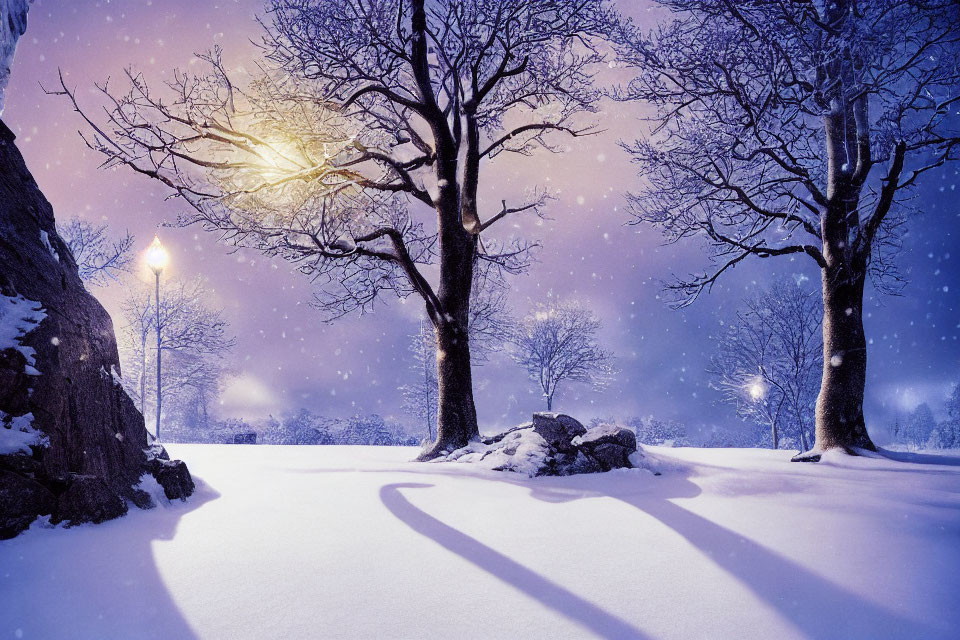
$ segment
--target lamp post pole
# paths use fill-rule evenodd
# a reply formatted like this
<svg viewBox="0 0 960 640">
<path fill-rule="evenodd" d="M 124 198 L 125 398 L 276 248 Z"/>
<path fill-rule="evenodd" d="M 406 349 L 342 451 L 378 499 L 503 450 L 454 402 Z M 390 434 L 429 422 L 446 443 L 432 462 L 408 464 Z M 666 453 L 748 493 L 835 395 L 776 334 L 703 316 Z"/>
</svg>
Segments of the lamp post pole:
<svg viewBox="0 0 960 640">
<path fill-rule="evenodd" d="M 156 336 L 157 340 L 156 363 L 156 393 L 157 397 L 156 412 L 156 420 L 155 437 L 159 442 L 161 415 L 161 352 L 161 335 L 160 312 L 160 274 L 163 269 L 155 270 L 156 315 Z"/>
<path fill-rule="evenodd" d="M 157 350 L 156 355 L 156 416 L 155 439 L 159 440 L 160 433 L 161 413 L 162 404 L 161 373 L 162 335 L 160 305 L 160 276 L 168 262 L 169 257 L 166 250 L 162 245 L 159 239 L 156 235 L 145 255 L 146 263 L 155 275 L 156 325 Z"/>
</svg>

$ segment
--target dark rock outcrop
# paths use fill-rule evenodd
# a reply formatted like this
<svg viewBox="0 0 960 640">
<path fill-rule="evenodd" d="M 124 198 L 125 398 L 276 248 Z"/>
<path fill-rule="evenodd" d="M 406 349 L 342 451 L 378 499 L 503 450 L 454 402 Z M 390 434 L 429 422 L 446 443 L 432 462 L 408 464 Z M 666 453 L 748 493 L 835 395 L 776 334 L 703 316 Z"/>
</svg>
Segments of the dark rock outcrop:
<svg viewBox="0 0 960 640">
<path fill-rule="evenodd" d="M 626 468 L 630 466 L 629 456 L 637 450 L 636 434 L 628 429 L 609 425 L 603 425 L 591 429 L 574 440 L 575 446 L 589 457 L 597 461 L 604 471 L 616 468 Z"/>
<path fill-rule="evenodd" d="M 87 522 L 98 523 L 125 515 L 127 511 L 126 501 L 117 494 L 103 478 L 97 476 L 73 474 L 65 491 L 58 496 L 56 508 L 56 520 L 65 522 L 68 526 Z"/>
<path fill-rule="evenodd" d="M 185 463 L 179 460 L 173 461 L 169 460 L 155 459 L 150 464 L 150 471 L 164 491 L 165 496 L 169 500 L 179 499 L 184 500 L 192 494 L 195 488 L 194 483 Z"/>
<path fill-rule="evenodd" d="M 33 520 L 40 514 L 51 514 L 56 506 L 56 498 L 50 490 L 36 481 L 25 476 L 10 471 L 0 470 L 0 519 L 0 540 L 12 537 L 28 527 Z"/>
<path fill-rule="evenodd" d="M 561 476 L 608 471 L 614 469 L 632 467 L 630 456 L 638 451 L 635 434 L 628 429 L 610 426 L 600 426 L 587 430 L 579 421 L 565 414 L 553 413 L 535 413 L 531 423 L 524 424 L 467 446 L 437 460 L 476 463 L 494 470 L 519 472 L 532 476 Z"/>
<path fill-rule="evenodd" d="M 117 380 L 120 369 L 112 322 L 105 310 L 83 287 L 73 256 L 56 232 L 53 212 L 25 165 L 8 128 L 0 120 L 0 306 L 0 324 L 11 319 L 11 311 L 34 303 L 40 311 L 20 333 L 16 345 L 0 344 L 0 429 L 12 429 L 25 422 L 42 435 L 42 440 L 0 458 L 0 538 L 14 536 L 38 515 L 50 515 L 53 522 L 98 522 L 124 514 L 127 501 L 145 503 L 135 487 L 144 473 L 155 472 L 168 495 L 185 498 L 194 488 L 184 464 L 156 465 L 157 455 L 146 455 L 147 436 L 142 415 Z"/>
<path fill-rule="evenodd" d="M 532 423 L 532 429 L 537 433 L 553 448 L 563 453 L 575 453 L 575 448 L 571 443 L 575 437 L 583 435 L 587 431 L 580 422 L 569 416 L 557 413 L 534 413 Z"/>
</svg>

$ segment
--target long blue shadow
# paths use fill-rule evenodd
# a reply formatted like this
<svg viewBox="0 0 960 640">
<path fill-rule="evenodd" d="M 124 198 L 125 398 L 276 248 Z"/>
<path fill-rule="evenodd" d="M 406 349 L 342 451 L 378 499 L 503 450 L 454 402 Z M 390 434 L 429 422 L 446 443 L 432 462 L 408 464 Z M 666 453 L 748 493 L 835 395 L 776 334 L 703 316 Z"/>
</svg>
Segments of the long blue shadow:
<svg viewBox="0 0 960 640">
<path fill-rule="evenodd" d="M 955 466 L 960 467 L 960 456 L 949 456 L 923 453 L 894 451 L 881 448 L 877 451 L 883 457 L 900 462 L 916 464 L 925 464 L 947 466 Z"/>
<path fill-rule="evenodd" d="M 380 490 L 380 499 L 389 511 L 412 529 L 488 573 L 574 622 L 603 638 L 614 639 L 643 639 L 649 637 L 635 626 L 589 602 L 482 543 L 435 518 L 416 507 L 403 496 L 400 489 L 428 488 L 435 485 L 419 483 L 397 483 L 383 486 Z"/>
<path fill-rule="evenodd" d="M 196 493 L 185 502 L 141 512 L 134 507 L 126 517 L 98 525 L 85 525 L 68 530 L 30 532 L 0 544 L 0 567 L 15 579 L 0 580 L 0 627 L 13 637 L 18 629 L 22 637 L 71 640 L 83 638 L 122 638 L 126 640 L 170 638 L 193 640 L 198 637 L 172 598 L 158 570 L 152 548 L 153 541 L 173 539 L 180 519 L 186 514 L 219 497 L 218 493 L 196 477 Z M 52 548 L 51 543 L 57 554 L 38 552 Z M 51 597 L 57 601 L 56 607 L 48 607 Z M 55 541 L 44 540 L 48 536 L 60 537 Z"/>
<path fill-rule="evenodd" d="M 769 605 L 806 637 L 817 639 L 834 639 L 925 638 L 956 638 L 947 629 L 937 628 L 925 621 L 909 618 L 815 574 L 803 566 L 735 532 L 690 511 L 665 498 L 691 498 L 700 494 L 702 489 L 682 474 L 669 474 L 650 481 L 663 483 L 654 496 L 627 482 L 595 483 L 596 491 L 567 493 L 565 487 L 547 482 L 533 489 L 532 494 L 535 498 L 551 502 L 602 496 L 617 499 L 653 517 L 687 540 L 762 601 Z M 875 561 L 882 564 L 882 556 Z"/>
<path fill-rule="evenodd" d="M 529 489 L 533 498 L 553 503 L 589 498 L 608 497 L 619 500 L 655 518 L 691 543 L 763 602 L 770 606 L 806 638 L 823 639 L 954 639 L 956 634 L 933 621 L 912 618 L 887 606 L 880 605 L 735 532 L 679 506 L 672 500 L 697 497 L 702 491 L 684 472 L 670 472 L 661 477 L 638 483 L 638 477 L 623 476 L 613 479 L 604 474 L 593 474 L 576 478 L 527 478 L 504 472 L 495 477 L 488 474 L 475 477 L 509 483 Z M 399 492 L 399 488 L 426 488 L 434 485 L 412 483 L 385 485 L 381 490 L 381 499 L 388 509 L 412 528 L 554 609 L 605 637 L 644 638 L 644 633 L 618 618 L 600 611 L 606 618 L 592 626 L 588 623 L 597 608 L 488 547 L 414 507 Z M 440 470 L 434 465 L 418 466 L 410 472 L 425 475 L 472 475 L 461 470 Z M 875 563 L 883 563 L 883 556 L 876 556 Z M 861 543 L 869 549 L 869 539 Z M 573 607 L 566 599 L 573 598 Z"/>
</svg>

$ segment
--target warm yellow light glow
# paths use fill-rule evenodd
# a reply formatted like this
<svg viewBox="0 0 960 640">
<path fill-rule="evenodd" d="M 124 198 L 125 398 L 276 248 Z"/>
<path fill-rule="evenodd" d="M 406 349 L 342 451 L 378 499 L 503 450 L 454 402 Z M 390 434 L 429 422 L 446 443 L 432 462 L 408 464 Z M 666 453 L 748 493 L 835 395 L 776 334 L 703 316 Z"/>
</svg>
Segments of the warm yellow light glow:
<svg viewBox="0 0 960 640">
<path fill-rule="evenodd" d="M 167 251 L 161 243 L 159 237 L 155 236 L 154 240 L 145 252 L 145 261 L 151 270 L 158 274 L 163 271 L 169 261 L 169 256 Z"/>
</svg>

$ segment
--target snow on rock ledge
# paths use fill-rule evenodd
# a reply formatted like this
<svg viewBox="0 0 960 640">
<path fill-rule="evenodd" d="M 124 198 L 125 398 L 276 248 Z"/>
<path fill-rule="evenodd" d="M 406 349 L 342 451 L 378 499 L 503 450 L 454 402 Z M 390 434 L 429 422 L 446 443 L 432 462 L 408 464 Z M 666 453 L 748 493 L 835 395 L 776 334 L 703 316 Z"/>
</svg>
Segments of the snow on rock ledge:
<svg viewBox="0 0 960 640">
<path fill-rule="evenodd" d="M 509 471 L 524 474 L 530 477 L 543 476 L 560 476 L 608 471 L 614 469 L 640 466 L 644 455 L 638 450 L 635 434 L 630 430 L 608 425 L 587 429 L 579 422 L 568 415 L 556 413 L 535 413 L 532 422 L 523 424 L 498 435 L 475 442 L 434 460 L 434 462 L 454 462 L 475 464 L 483 468 L 499 471 Z"/>
<path fill-rule="evenodd" d="M 5 455 L 21 453 L 31 454 L 31 446 L 48 446 L 49 440 L 43 433 L 33 428 L 33 413 L 28 413 L 21 416 L 10 416 L 0 410 L 0 455 Z"/>
</svg>

